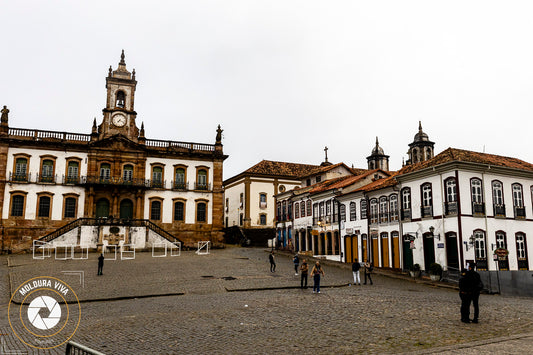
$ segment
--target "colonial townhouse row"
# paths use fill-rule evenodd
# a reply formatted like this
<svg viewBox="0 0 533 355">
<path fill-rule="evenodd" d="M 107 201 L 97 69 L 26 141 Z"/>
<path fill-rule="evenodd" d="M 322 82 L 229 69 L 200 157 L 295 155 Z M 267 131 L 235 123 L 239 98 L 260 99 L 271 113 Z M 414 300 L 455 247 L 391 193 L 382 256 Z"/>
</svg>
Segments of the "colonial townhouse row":
<svg viewBox="0 0 533 355">
<path fill-rule="evenodd" d="M 426 272 L 432 263 L 439 263 L 447 270 L 457 270 L 472 262 L 476 263 L 479 270 L 499 271 L 520 270 L 531 270 L 532 251 L 533 235 L 533 165 L 518 159 L 451 148 L 433 157 L 431 146 L 423 147 L 411 143 L 408 164 L 396 172 L 370 168 L 375 165 L 369 158 L 369 169 L 355 173 L 349 169 L 340 177 L 306 186 L 305 179 L 301 183 L 303 187 L 277 195 L 277 238 L 279 247 L 290 246 L 296 251 L 309 252 L 350 263 L 357 259 L 361 261 L 372 261 L 378 268 L 409 269 L 418 263 Z M 420 128 L 414 142 L 430 142 Z M 382 151 L 374 148 L 373 155 L 376 151 L 383 157 Z"/>
</svg>

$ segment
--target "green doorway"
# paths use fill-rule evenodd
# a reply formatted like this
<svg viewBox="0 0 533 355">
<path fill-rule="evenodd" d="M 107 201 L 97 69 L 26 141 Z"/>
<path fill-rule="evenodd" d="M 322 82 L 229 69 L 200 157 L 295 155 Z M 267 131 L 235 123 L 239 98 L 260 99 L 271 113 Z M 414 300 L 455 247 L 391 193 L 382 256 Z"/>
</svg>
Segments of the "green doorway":
<svg viewBox="0 0 533 355">
<path fill-rule="evenodd" d="M 133 217 L 133 203 L 130 199 L 125 199 L 120 202 L 120 218 L 123 219 L 132 219 Z"/>
<path fill-rule="evenodd" d="M 100 198 L 96 203 L 96 217 L 99 218 L 104 217 L 108 217 L 110 208 L 109 210 L 110 205 L 109 201 L 105 198 Z"/>
</svg>

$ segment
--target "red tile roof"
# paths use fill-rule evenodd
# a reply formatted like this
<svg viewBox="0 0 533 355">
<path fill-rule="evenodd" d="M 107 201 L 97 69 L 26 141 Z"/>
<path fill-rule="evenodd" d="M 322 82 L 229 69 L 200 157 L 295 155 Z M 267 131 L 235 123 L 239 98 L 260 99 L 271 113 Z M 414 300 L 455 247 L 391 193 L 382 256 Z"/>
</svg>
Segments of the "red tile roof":
<svg viewBox="0 0 533 355">
<path fill-rule="evenodd" d="M 224 184 L 228 183 L 237 179 L 238 177 L 250 175 L 269 177 L 279 177 L 295 179 L 299 179 L 300 176 L 306 174 L 310 171 L 320 167 L 316 165 L 303 164 L 284 162 L 263 160 L 241 173 L 224 181 Z"/>
<path fill-rule="evenodd" d="M 366 170 L 364 174 L 357 175 L 353 176 L 347 176 L 328 180 L 318 183 L 311 189 L 310 193 L 315 193 L 342 188 L 349 186 L 379 171 L 386 173 L 389 173 L 378 169 L 372 170 Z"/>
</svg>

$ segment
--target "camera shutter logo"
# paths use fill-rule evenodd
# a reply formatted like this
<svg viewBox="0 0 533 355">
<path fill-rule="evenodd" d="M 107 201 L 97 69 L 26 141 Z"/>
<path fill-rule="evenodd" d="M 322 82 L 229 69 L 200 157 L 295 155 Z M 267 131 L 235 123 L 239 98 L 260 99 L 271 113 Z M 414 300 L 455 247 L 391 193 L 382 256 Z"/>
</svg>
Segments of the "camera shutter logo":
<svg viewBox="0 0 533 355">
<path fill-rule="evenodd" d="M 35 327 L 42 330 L 47 330 L 51 329 L 56 326 L 59 322 L 61 318 L 61 308 L 57 301 L 53 298 L 48 296 L 40 296 L 31 301 L 28 308 L 27 312 L 28 318 L 31 324 Z M 47 312 L 48 310 L 48 315 L 46 318 L 41 316 Z"/>
</svg>

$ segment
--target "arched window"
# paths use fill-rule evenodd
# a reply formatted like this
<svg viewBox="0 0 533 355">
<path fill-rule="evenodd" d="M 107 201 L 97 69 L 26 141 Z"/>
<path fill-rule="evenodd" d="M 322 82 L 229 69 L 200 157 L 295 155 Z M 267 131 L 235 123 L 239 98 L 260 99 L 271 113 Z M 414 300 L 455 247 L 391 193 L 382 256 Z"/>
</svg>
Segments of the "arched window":
<svg viewBox="0 0 533 355">
<path fill-rule="evenodd" d="M 340 220 L 342 221 L 346 221 L 346 210 L 345 205 L 341 203 L 340 206 Z"/>
<path fill-rule="evenodd" d="M 151 201 L 150 210 L 150 219 L 158 221 L 161 220 L 161 208 L 162 206 L 161 201 L 157 200 L 153 200 Z"/>
<path fill-rule="evenodd" d="M 307 216 L 311 216 L 312 212 L 311 204 L 312 204 L 311 200 L 309 200 L 311 199 L 307 200 L 306 206 L 307 212 Z"/>
<path fill-rule="evenodd" d="M 356 219 L 356 203 L 352 201 L 351 203 L 350 201 L 350 221 L 355 221 Z"/>
<path fill-rule="evenodd" d="M 378 221 L 378 202 L 376 198 L 374 198 L 370 200 L 370 223 L 373 224 L 377 223 Z"/>
<path fill-rule="evenodd" d="M 152 169 L 152 187 L 159 188 L 163 187 L 163 167 L 161 166 L 153 166 Z"/>
<path fill-rule="evenodd" d="M 132 181 L 133 177 L 133 166 L 128 164 L 123 167 L 123 180 L 126 182 L 128 182 Z"/>
<path fill-rule="evenodd" d="M 402 220 L 410 219 L 411 217 L 411 197 L 410 188 L 403 188 L 401 191 L 401 216 Z"/>
<path fill-rule="evenodd" d="M 301 217 L 305 217 L 306 215 L 306 203 L 307 202 L 303 201 L 300 203 Z"/>
<path fill-rule="evenodd" d="M 515 234 L 516 242 L 516 248 L 518 264 L 518 269 L 521 270 L 527 270 L 529 269 L 528 265 L 527 250 L 527 244 L 526 237 L 524 233 L 519 232 Z"/>
<path fill-rule="evenodd" d="M 390 220 L 393 221 L 398 221 L 398 198 L 396 194 L 392 194 L 389 198 L 390 210 Z"/>
<path fill-rule="evenodd" d="M 117 91 L 116 96 L 116 104 L 115 106 L 119 108 L 124 108 L 125 106 L 125 95 L 123 91 Z"/>
<path fill-rule="evenodd" d="M 175 173 L 175 186 L 173 186 L 177 189 L 184 189 L 186 188 L 185 173 L 185 169 L 183 168 L 176 168 Z"/>
<path fill-rule="evenodd" d="M 503 190 L 503 185 L 500 181 L 494 180 L 496 181 L 492 181 L 492 186 L 493 208 L 493 212 L 495 216 L 505 217 L 505 210 Z"/>
<path fill-rule="evenodd" d="M 51 202 L 51 198 L 50 196 L 46 196 L 42 195 L 44 196 L 39 196 L 38 203 L 38 217 L 41 218 L 50 218 Z"/>
<path fill-rule="evenodd" d="M 102 163 L 100 166 L 100 180 L 109 180 L 110 178 L 110 164 L 106 163 Z"/>
<path fill-rule="evenodd" d="M 75 218 L 76 216 L 76 211 L 77 199 L 74 197 L 66 197 L 64 201 L 64 218 Z"/>
<path fill-rule="evenodd" d="M 69 183 L 77 183 L 79 179 L 79 162 L 75 161 L 69 161 L 67 167 L 67 178 L 66 182 Z"/>
<path fill-rule="evenodd" d="M 457 214 L 458 210 L 457 203 L 457 185 L 456 180 L 453 176 L 444 180 L 445 190 L 445 213 L 448 215 Z"/>
<path fill-rule="evenodd" d="M 42 161 L 41 174 L 40 178 L 40 182 L 52 182 L 54 181 L 53 176 L 54 178 L 54 161 L 50 159 L 46 159 Z"/>
<path fill-rule="evenodd" d="M 513 183 L 512 185 L 513 207 L 514 205 L 515 218 L 519 218 L 521 219 L 526 217 L 525 215 L 525 211 L 523 199 L 523 192 L 522 185 L 517 183 Z"/>
<path fill-rule="evenodd" d="M 422 205 L 421 213 L 422 217 L 429 217 L 433 215 L 432 206 L 432 187 L 431 183 L 425 183 L 421 185 Z"/>
<path fill-rule="evenodd" d="M 10 216 L 13 217 L 23 217 L 24 215 L 25 195 L 19 194 L 15 195 L 12 195 L 11 199 L 11 203 Z"/>
<path fill-rule="evenodd" d="M 475 257 L 478 269 L 485 270 L 487 269 L 487 250 L 486 245 L 485 232 L 481 230 L 475 230 L 474 233 L 474 249 Z"/>
<path fill-rule="evenodd" d="M 185 205 L 183 201 L 176 201 L 174 204 L 174 220 L 177 221 L 184 221 L 185 219 Z"/>
<path fill-rule="evenodd" d="M 485 213 L 483 194 L 482 181 L 478 178 L 472 178 L 471 181 L 471 193 L 472 207 L 472 211 L 474 215 L 484 215 Z"/>
<path fill-rule="evenodd" d="M 206 190 L 208 189 L 207 180 L 207 170 L 203 169 L 199 169 L 197 173 L 197 189 L 200 190 Z"/>
<path fill-rule="evenodd" d="M 363 198 L 360 202 L 361 218 L 362 219 L 367 219 L 367 201 L 364 199 Z"/>
<path fill-rule="evenodd" d="M 299 207 L 300 205 L 297 201 L 294 205 L 294 216 L 295 214 L 294 218 L 299 218 Z"/>
<path fill-rule="evenodd" d="M 388 221 L 388 202 L 387 197 L 383 196 L 379 198 L 379 219 L 380 223 L 387 223 Z"/>
<path fill-rule="evenodd" d="M 19 181 L 27 181 L 28 177 L 27 175 L 27 171 L 28 159 L 26 158 L 17 158 L 16 161 L 15 166 L 15 170 L 14 179 L 12 180 Z"/>
<path fill-rule="evenodd" d="M 196 216 L 196 221 L 199 222 L 207 222 L 207 204 L 204 202 L 199 202 L 197 203 Z"/>
</svg>

